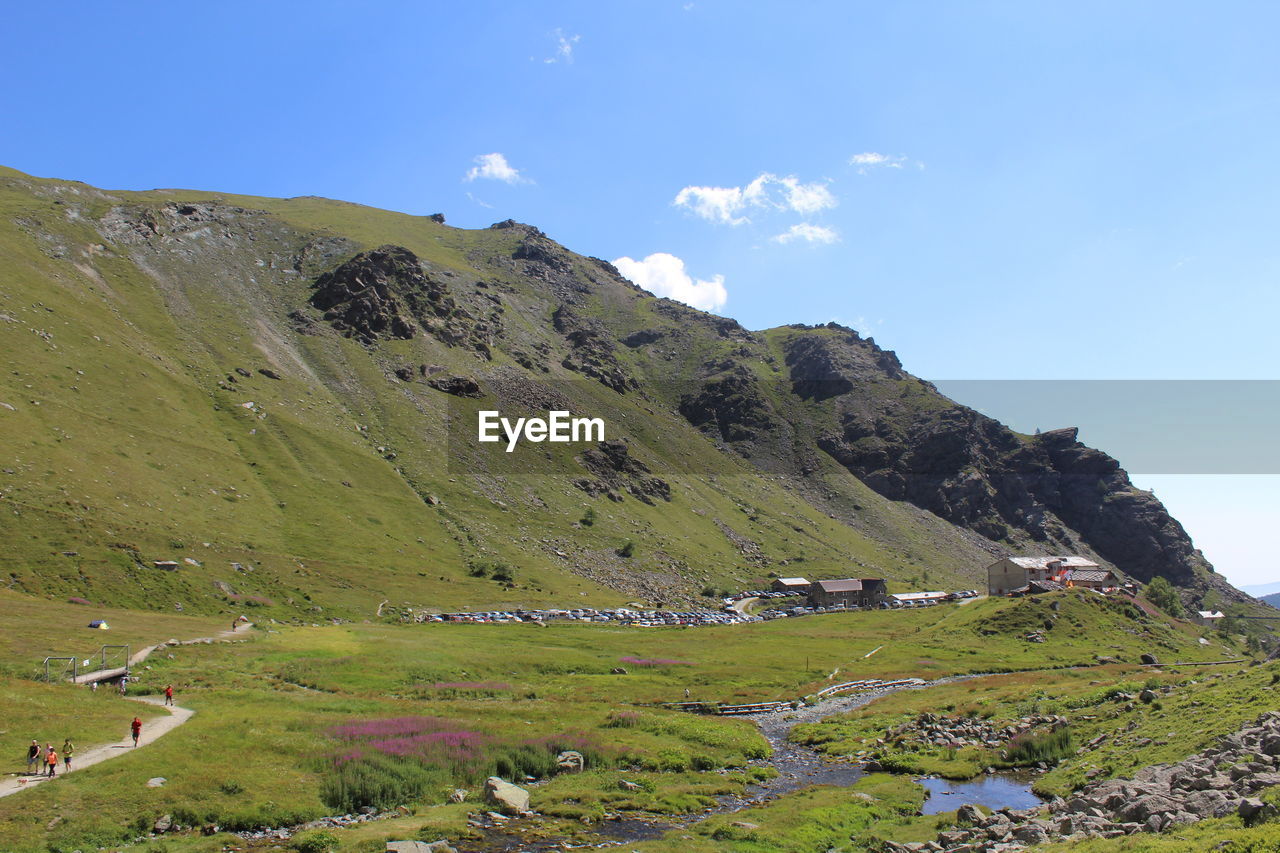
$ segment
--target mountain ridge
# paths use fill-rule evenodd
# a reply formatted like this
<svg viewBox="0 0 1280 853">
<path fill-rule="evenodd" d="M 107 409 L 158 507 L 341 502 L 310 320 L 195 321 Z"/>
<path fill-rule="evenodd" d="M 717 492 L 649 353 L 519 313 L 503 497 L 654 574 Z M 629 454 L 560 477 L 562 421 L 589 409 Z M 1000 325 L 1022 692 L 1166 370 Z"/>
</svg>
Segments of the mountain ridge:
<svg viewBox="0 0 1280 853">
<path fill-rule="evenodd" d="M 225 611 L 257 596 L 279 610 L 355 615 L 385 597 L 406 604 L 509 604 L 560 599 L 692 602 L 700 590 L 759 582 L 770 572 L 879 573 L 903 585 L 977 585 L 984 562 L 1014 551 L 1080 551 L 1143 581 L 1162 573 L 1180 586 L 1187 601 L 1242 602 L 1153 496 L 1135 489 L 1114 459 L 1078 443 L 1070 429 L 1024 437 L 940 395 L 931 384 L 906 374 L 895 354 L 846 327 L 791 325 L 758 331 L 641 290 L 605 261 L 573 254 L 533 227 L 508 220 L 480 230 L 311 196 L 282 200 L 184 191 L 114 192 L 0 171 L 0 245 L 13 262 L 0 307 L 11 366 L 0 394 L 24 433 L 2 448 L 11 462 L 3 499 L 32 522 L 3 538 L 28 564 L 11 572 L 10 586 L 47 595 L 91 593 L 147 605 Z M 478 411 L 479 403 L 528 409 L 555 400 L 623 426 L 622 445 L 582 452 L 546 446 L 506 459 L 486 453 L 449 425 Z M 100 429 L 87 444 L 97 468 L 66 452 L 86 416 Z M 178 557 L 184 567 L 172 576 L 148 569 L 149 562 Z M 494 582 L 497 565 L 515 567 L 515 582 Z M 93 474 L 105 471 L 126 485 L 113 491 Z"/>
</svg>

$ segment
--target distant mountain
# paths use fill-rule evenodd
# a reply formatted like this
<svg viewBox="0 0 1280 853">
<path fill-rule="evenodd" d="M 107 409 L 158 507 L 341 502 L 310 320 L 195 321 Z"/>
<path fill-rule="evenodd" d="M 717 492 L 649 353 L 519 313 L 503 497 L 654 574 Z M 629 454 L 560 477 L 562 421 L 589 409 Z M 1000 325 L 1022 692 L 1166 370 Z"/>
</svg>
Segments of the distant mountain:
<svg viewBox="0 0 1280 853">
<path fill-rule="evenodd" d="M 1275 593 L 1280 593 L 1280 582 L 1273 582 L 1264 584 L 1243 586 L 1239 587 L 1240 590 L 1254 597 L 1261 597 Z"/>
<path fill-rule="evenodd" d="M 1158 499 L 1136 488 L 1114 459 L 1077 441 L 1074 428 L 1024 436 L 948 398 L 903 370 L 895 354 L 839 324 L 755 330 L 644 292 L 605 261 L 572 253 L 533 227 L 506 220 L 481 231 L 452 228 L 440 216 L 416 217 L 317 198 L 269 199 L 190 191 L 114 192 L 0 169 L 0 356 L 0 511 L 7 586 L 28 592 L 134 606 L 217 613 L 256 608 L 313 619 L 370 615 L 385 605 L 509 607 L 538 603 L 706 602 L 700 593 L 759 586 L 769 575 L 884 576 L 901 588 L 981 587 L 985 565 L 1004 554 L 1082 553 L 1139 580 L 1167 576 L 1193 605 L 1212 589 L 1226 602 L 1245 599 L 1213 570 Z M 516 452 L 474 440 L 479 410 L 529 417 L 555 409 L 604 419 L 607 439 L 587 445 L 524 444 Z"/>
<path fill-rule="evenodd" d="M 1273 607 L 1280 608 L 1280 592 L 1276 592 L 1268 595 L 1259 596 L 1259 599 Z"/>
</svg>

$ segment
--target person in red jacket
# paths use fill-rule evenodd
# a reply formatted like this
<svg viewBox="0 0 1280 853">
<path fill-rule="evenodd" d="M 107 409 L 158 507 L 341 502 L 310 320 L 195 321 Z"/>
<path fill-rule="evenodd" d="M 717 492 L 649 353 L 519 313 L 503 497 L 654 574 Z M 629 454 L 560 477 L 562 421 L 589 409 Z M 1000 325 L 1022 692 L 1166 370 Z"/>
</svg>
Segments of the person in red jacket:
<svg viewBox="0 0 1280 853">
<path fill-rule="evenodd" d="M 167 685 L 164 690 L 165 700 L 165 705 L 173 705 L 173 689 L 172 685 Z"/>
<path fill-rule="evenodd" d="M 135 716 L 131 724 L 133 744 L 135 748 L 138 746 L 142 724 L 141 719 Z"/>
</svg>

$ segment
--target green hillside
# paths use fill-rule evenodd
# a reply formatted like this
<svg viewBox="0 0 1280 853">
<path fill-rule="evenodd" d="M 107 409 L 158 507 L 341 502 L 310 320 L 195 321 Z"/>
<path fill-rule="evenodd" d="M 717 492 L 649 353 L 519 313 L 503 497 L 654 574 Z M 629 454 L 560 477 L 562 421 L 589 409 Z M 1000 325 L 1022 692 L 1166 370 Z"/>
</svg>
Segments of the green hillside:
<svg viewBox="0 0 1280 853">
<path fill-rule="evenodd" d="M 1020 436 L 949 401 L 899 368 L 896 357 L 844 327 L 786 327 L 760 332 L 640 291 L 604 262 L 568 252 L 531 227 L 509 222 L 470 232 L 436 221 L 317 198 L 263 199 L 186 191 L 112 192 L 0 170 L 0 359 L 0 509 L 9 520 L 0 531 L 10 590 L 130 607 L 207 614 L 255 611 L 282 618 L 371 618 L 379 607 L 492 607 L 542 603 L 687 604 L 705 588 L 749 588 L 776 574 L 885 576 L 902 588 L 975 586 L 992 557 L 1013 551 L 1086 553 L 1142 579 L 1165 573 L 1195 602 L 1211 589 L 1229 602 L 1239 598 L 1192 548 L 1182 528 L 1104 456 L 1073 442 Z M 611 448 L 525 443 L 513 453 L 474 441 L 474 419 L 481 408 L 523 415 L 558 407 L 606 420 Z"/>
</svg>

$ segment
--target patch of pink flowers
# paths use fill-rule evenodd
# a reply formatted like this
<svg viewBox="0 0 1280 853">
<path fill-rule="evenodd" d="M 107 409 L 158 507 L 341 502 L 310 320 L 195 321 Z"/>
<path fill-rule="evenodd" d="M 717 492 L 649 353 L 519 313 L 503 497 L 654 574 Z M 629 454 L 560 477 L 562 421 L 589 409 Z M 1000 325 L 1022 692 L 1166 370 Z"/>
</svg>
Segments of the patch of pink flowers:
<svg viewBox="0 0 1280 853">
<path fill-rule="evenodd" d="M 328 730 L 331 737 L 351 743 L 350 747 L 335 754 L 332 759 L 339 765 L 364 759 L 372 753 L 397 758 L 412 758 L 431 765 L 467 768 L 484 760 L 484 747 L 491 741 L 487 735 L 463 728 L 455 721 L 434 717 L 401 717 L 354 722 L 339 725 Z"/>
</svg>

